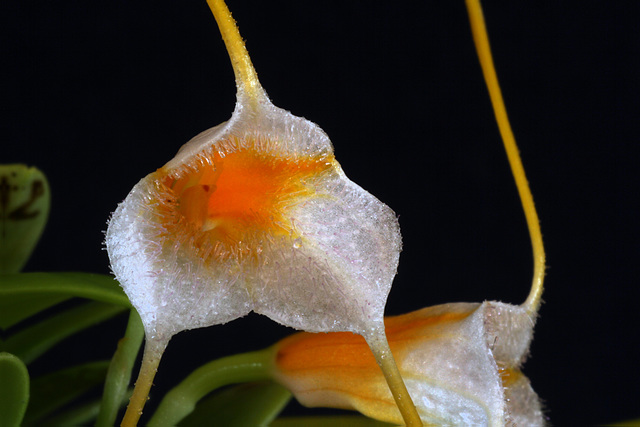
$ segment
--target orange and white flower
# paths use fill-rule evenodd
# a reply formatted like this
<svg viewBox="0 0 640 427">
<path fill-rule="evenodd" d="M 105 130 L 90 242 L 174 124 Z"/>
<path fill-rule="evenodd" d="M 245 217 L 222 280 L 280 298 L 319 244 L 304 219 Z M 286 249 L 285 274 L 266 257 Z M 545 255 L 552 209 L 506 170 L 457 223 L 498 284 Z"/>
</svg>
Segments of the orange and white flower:
<svg viewBox="0 0 640 427">
<path fill-rule="evenodd" d="M 366 336 L 404 412 L 419 421 L 396 367 L 384 334 L 383 312 L 398 263 L 402 241 L 396 216 L 390 208 L 347 178 L 335 158 L 328 136 L 315 124 L 273 105 L 260 84 L 235 24 L 223 0 L 209 0 L 236 74 L 237 104 L 230 120 L 198 135 L 182 147 L 171 161 L 138 182 L 113 214 L 105 238 L 113 272 L 143 320 L 147 339 L 143 364 L 124 425 L 136 424 L 161 356 L 171 336 L 183 330 L 225 323 L 255 311 L 289 327 L 315 332 L 350 331 Z"/>
<path fill-rule="evenodd" d="M 535 321 L 525 307 L 495 302 L 480 303 L 455 303 L 429 307 L 407 314 L 385 319 L 388 341 L 406 385 L 412 397 L 422 421 L 426 424 L 445 425 L 517 425 L 528 426 L 545 425 L 539 399 L 519 369 L 527 355 Z M 281 340 L 274 348 L 274 377 L 291 391 L 302 404 L 313 407 L 319 406 L 356 410 L 369 417 L 396 424 L 402 423 L 402 419 L 383 377 L 364 340 L 359 336 L 348 333 L 316 334 L 299 333 Z"/>
<path fill-rule="evenodd" d="M 401 243 L 397 219 L 392 210 L 347 178 L 334 157 L 330 140 L 318 126 L 274 106 L 262 91 L 258 103 L 246 102 L 241 95 L 231 120 L 202 133 L 184 146 L 173 160 L 141 180 L 114 213 L 107 234 L 107 245 L 114 272 L 152 334 L 174 334 L 182 330 L 228 322 L 254 310 L 288 326 L 309 331 L 362 331 L 373 321 L 381 320 L 386 299 L 397 267 Z"/>
<path fill-rule="evenodd" d="M 330 139 L 316 124 L 274 106 L 262 88 L 233 19 L 223 0 L 208 0 L 227 48 L 236 75 L 237 103 L 231 119 L 191 139 L 168 164 L 140 180 L 113 214 L 105 237 L 113 272 L 143 321 L 147 342 L 142 366 L 123 425 L 136 425 L 164 349 L 173 335 L 183 330 L 225 323 L 254 311 L 292 328 L 315 332 L 350 331 L 365 336 L 408 423 L 417 425 L 420 421 L 390 352 L 384 331 L 384 309 L 398 263 L 401 241 L 397 218 L 390 208 L 347 178 L 334 156 Z"/>
<path fill-rule="evenodd" d="M 274 106 L 259 85 L 250 91 L 240 82 L 236 107 L 230 120 L 202 133 L 183 146 L 173 160 L 139 181 L 112 216 L 105 240 L 114 273 L 141 316 L 149 333 L 170 336 L 182 330 L 224 323 L 254 311 L 264 314 L 285 325 L 309 331 L 363 331 L 374 322 L 382 322 L 384 306 L 398 263 L 401 241 L 397 219 L 390 208 L 347 178 L 335 158 L 329 138 L 317 125 Z"/>
</svg>

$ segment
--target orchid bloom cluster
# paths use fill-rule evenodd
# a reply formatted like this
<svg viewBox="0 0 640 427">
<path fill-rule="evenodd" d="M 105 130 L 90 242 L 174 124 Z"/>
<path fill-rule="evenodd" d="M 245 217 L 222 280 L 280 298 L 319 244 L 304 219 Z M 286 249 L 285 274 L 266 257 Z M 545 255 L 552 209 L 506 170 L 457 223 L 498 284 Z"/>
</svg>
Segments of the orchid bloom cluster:
<svg viewBox="0 0 640 427">
<path fill-rule="evenodd" d="M 123 425 L 137 424 L 162 354 L 172 336 L 184 330 L 226 323 L 255 310 L 286 326 L 306 331 L 278 342 L 273 349 L 273 376 L 306 405 L 354 409 L 379 420 L 410 425 L 429 423 L 452 425 L 542 425 L 544 421 L 539 400 L 520 368 L 527 354 L 542 291 L 545 258 L 537 216 L 501 98 L 479 2 L 467 0 L 474 39 L 531 233 L 535 262 L 534 281 L 527 302 L 518 306 L 494 302 L 446 304 L 387 319 L 385 330 L 384 307 L 398 264 L 401 240 L 397 218 L 391 209 L 347 178 L 335 158 L 329 137 L 316 125 L 273 105 L 261 86 L 237 28 L 223 0 L 208 0 L 227 48 L 236 75 L 237 103 L 231 119 L 191 139 L 169 163 L 139 181 L 111 217 L 105 241 L 113 271 L 144 323 L 146 343 L 143 363 Z"/>
<path fill-rule="evenodd" d="M 394 211 L 348 179 L 335 159 L 330 139 L 318 126 L 273 105 L 260 84 L 233 19 L 223 0 L 211 0 L 209 4 L 217 21 L 236 73 L 237 103 L 231 119 L 194 137 L 163 167 L 141 179 L 111 217 L 105 240 L 113 272 L 141 317 L 146 334 L 145 356 L 130 408 L 142 407 L 163 351 L 172 336 L 183 330 L 226 323 L 255 310 L 286 326 L 313 332 L 347 331 L 363 335 L 371 347 L 408 422 L 420 423 L 385 339 L 383 317 L 385 304 L 398 264 L 402 240 Z M 127 423 L 136 423 L 140 409 L 132 409 L 124 416 Z"/>
</svg>

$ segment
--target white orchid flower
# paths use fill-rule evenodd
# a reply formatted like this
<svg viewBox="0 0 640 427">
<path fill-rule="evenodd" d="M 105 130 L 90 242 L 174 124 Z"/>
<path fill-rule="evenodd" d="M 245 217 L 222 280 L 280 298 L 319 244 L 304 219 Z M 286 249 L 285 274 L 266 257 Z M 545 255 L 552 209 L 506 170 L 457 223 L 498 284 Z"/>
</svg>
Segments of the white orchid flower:
<svg viewBox="0 0 640 427">
<path fill-rule="evenodd" d="M 226 323 L 255 310 L 286 326 L 313 332 L 351 331 L 366 337 L 409 424 L 420 422 L 389 350 L 384 331 L 384 309 L 398 263 L 402 241 L 396 216 L 390 208 L 347 178 L 334 156 L 330 139 L 317 125 L 273 105 L 260 84 L 231 15 L 222 0 L 208 2 L 217 21 L 231 59 L 236 77 L 237 103 L 231 119 L 191 139 L 169 163 L 139 181 L 112 215 L 105 240 L 113 271 L 144 323 L 147 342 L 142 370 L 124 424 L 136 423 L 164 348 L 173 335 L 184 330 Z"/>
</svg>

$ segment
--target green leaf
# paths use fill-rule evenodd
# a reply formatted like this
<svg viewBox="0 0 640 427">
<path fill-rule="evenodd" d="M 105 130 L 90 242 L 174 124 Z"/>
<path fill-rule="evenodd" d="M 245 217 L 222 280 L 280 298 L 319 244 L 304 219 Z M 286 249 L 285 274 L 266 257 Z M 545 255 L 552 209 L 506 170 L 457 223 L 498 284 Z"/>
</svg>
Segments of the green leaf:
<svg viewBox="0 0 640 427">
<path fill-rule="evenodd" d="M 100 384 L 104 381 L 110 361 L 99 361 L 76 366 L 51 373 L 35 379 L 31 383 L 31 398 L 26 416 L 23 425 L 47 425 L 46 418 Z"/>
<path fill-rule="evenodd" d="M 46 424 L 51 426 L 60 427 L 66 426 L 70 427 L 83 426 L 87 426 L 92 424 L 98 414 L 101 402 L 100 399 L 94 399 L 86 403 L 71 406 L 71 407 L 56 414 L 55 416 L 47 418 Z"/>
<path fill-rule="evenodd" d="M 264 350 L 231 356 L 215 360 L 204 365 L 197 369 L 184 380 L 166 394 L 148 424 L 150 426 L 175 426 L 194 410 L 198 401 L 213 391 L 225 385 L 249 382 L 271 380 L 273 349 L 269 348 Z"/>
<path fill-rule="evenodd" d="M 640 426 L 640 418 L 636 418 L 638 419 L 634 419 L 622 421 L 610 424 L 605 424 L 605 425 L 614 427 L 635 427 Z"/>
<path fill-rule="evenodd" d="M 73 427 L 94 425 L 94 422 L 99 413 L 102 403 L 102 399 L 93 399 L 86 403 L 77 405 L 73 405 L 69 408 L 58 412 L 53 416 L 47 419 L 47 424 L 52 426 L 61 427 Z M 132 388 L 126 390 L 118 409 L 124 408 L 133 392 Z M 116 426 L 115 422 L 110 426 Z"/>
<path fill-rule="evenodd" d="M 63 295 L 6 295 L 0 301 L 0 330 L 6 329 L 29 317 L 70 298 L 69 296 Z M 4 280 L 5 276 L 0 276 L 0 281 Z"/>
<path fill-rule="evenodd" d="M 50 207 L 50 192 L 47 180 L 43 173 L 34 167 L 28 167 L 22 164 L 0 165 L 0 219 L 0 274 L 7 273 L 17 273 L 23 268 L 40 238 L 48 218 Z"/>
<path fill-rule="evenodd" d="M 18 332 L 6 340 L 3 344 L 5 350 L 18 356 L 27 365 L 64 339 L 80 331 L 112 317 L 126 310 L 124 307 L 92 301 L 70 309 L 46 319 L 37 324 Z"/>
<path fill-rule="evenodd" d="M 18 296 L 23 297 L 61 296 L 70 297 L 81 297 L 118 305 L 129 308 L 131 307 L 129 300 L 113 277 L 106 275 L 72 272 L 64 273 L 24 273 L 0 275 L 0 301 L 4 302 Z"/>
<path fill-rule="evenodd" d="M 389 426 L 393 425 L 357 415 L 346 415 L 342 416 L 288 417 L 280 418 L 269 424 L 273 427 L 296 427 L 300 426 L 311 427 L 378 427 Z"/>
<path fill-rule="evenodd" d="M 0 426 L 7 427 L 20 426 L 29 401 L 29 376 L 27 368 L 23 362 L 17 357 L 8 353 L 0 353 Z"/>
<path fill-rule="evenodd" d="M 198 403 L 195 410 L 180 423 L 180 427 L 196 427 L 207 425 L 213 420 L 219 425 L 230 427 L 258 426 L 267 425 L 278 415 L 291 399 L 291 393 L 285 388 L 275 383 L 269 382 L 250 383 L 242 384 L 223 390 L 204 399 Z"/>
<path fill-rule="evenodd" d="M 57 412 L 57 414 L 47 419 L 47 424 L 52 426 L 61 427 L 72 427 L 93 425 L 99 413 L 101 407 L 102 401 L 101 399 L 94 399 L 86 403 L 71 406 L 70 408 Z M 119 409 L 123 409 L 132 393 L 133 389 L 131 388 L 127 390 L 119 403 Z M 111 426 L 117 425 L 114 422 Z"/>
<path fill-rule="evenodd" d="M 115 425 L 115 421 L 119 410 L 128 392 L 127 388 L 130 382 L 132 370 L 141 346 L 144 336 L 144 329 L 140 318 L 137 312 L 132 308 L 125 335 L 118 343 L 117 349 L 111 361 L 105 383 L 102 402 L 96 424 L 97 427 L 106 427 Z"/>
</svg>

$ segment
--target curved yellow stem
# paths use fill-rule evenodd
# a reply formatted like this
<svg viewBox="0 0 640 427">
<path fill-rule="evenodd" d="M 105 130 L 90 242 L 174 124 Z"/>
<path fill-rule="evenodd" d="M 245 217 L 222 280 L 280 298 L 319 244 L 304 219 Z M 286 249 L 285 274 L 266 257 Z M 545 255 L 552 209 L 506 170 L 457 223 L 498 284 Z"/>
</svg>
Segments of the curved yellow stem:
<svg viewBox="0 0 640 427">
<path fill-rule="evenodd" d="M 206 0 L 215 18 L 232 63 L 233 68 L 236 80 L 236 84 L 239 95 L 246 94 L 250 99 L 257 100 L 262 97 L 266 96 L 259 82 L 257 75 L 235 21 L 232 16 L 224 0 Z"/>
<path fill-rule="evenodd" d="M 545 263 L 546 259 L 538 217 L 512 130 L 508 118 L 493 61 L 483 13 L 479 0 L 465 0 L 471 24 L 472 33 L 479 59 L 490 96 L 494 112 L 522 204 L 526 218 L 532 244 L 534 260 L 534 272 L 531 290 L 523 306 L 531 316 L 536 314 L 540 306 L 545 272 Z"/>
</svg>

